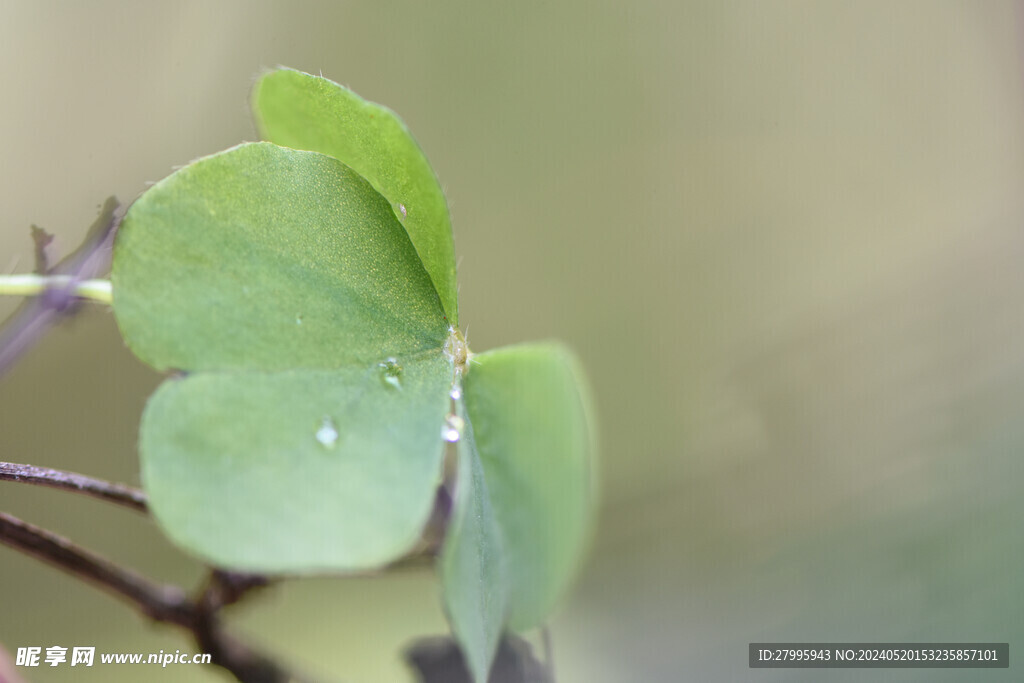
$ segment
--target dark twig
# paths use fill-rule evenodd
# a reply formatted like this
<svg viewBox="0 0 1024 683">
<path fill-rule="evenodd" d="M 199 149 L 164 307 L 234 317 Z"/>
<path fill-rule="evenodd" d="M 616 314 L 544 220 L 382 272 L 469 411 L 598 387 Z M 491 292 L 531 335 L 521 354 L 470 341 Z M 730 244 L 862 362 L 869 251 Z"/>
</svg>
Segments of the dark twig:
<svg viewBox="0 0 1024 683">
<path fill-rule="evenodd" d="M 186 595 L 178 588 L 157 584 L 127 569 L 119 567 L 102 557 L 80 548 L 61 536 L 27 523 L 6 513 L 0 512 L 0 542 L 60 568 L 138 606 L 147 615 L 156 620 L 186 626 L 190 624 L 190 612 Z"/>
<path fill-rule="evenodd" d="M 0 462 L 0 480 L 19 482 L 79 492 L 84 494 L 131 508 L 141 512 L 147 512 L 146 496 L 141 490 L 72 472 L 16 463 Z"/>
<path fill-rule="evenodd" d="M 237 679 L 246 683 L 284 683 L 303 680 L 225 632 L 216 612 L 228 602 L 213 596 L 214 587 L 227 580 L 217 571 L 198 598 L 192 601 L 179 587 L 156 583 L 91 552 L 77 546 L 67 539 L 0 511 L 0 542 L 90 582 L 137 607 L 141 612 L 155 621 L 177 625 L 190 631 L 199 648 L 210 655 L 213 663 L 231 672 Z M 237 600 L 242 593 L 237 585 L 232 599 Z"/>
<path fill-rule="evenodd" d="M 270 580 L 266 576 L 234 572 L 218 569 L 212 569 L 199 599 L 205 606 L 208 611 L 215 611 L 237 602 L 252 590 L 264 587 L 270 584 Z"/>
</svg>

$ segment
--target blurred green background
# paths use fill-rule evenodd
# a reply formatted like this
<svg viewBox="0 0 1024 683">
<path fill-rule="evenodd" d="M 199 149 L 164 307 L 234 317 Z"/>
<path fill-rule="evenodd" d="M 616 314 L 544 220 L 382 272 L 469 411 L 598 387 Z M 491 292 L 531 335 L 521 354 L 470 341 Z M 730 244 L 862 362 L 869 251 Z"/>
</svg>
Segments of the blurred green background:
<svg viewBox="0 0 1024 683">
<path fill-rule="evenodd" d="M 255 136 L 246 105 L 250 84 L 260 69 L 282 64 L 330 77 L 401 113 L 419 139 L 448 193 L 455 227 L 463 321 L 475 350 L 531 339 L 559 337 L 577 348 L 591 374 L 602 423 L 602 510 L 590 559 L 552 626 L 560 682 L 701 681 L 1010 681 L 1020 672 L 748 670 L 750 641 L 1010 641 L 1012 659 L 1024 633 L 1024 464 L 1024 94 L 1021 8 L 1012 2 L 399 2 L 2 2 L 0 6 L 0 270 L 31 270 L 30 223 L 55 232 L 64 254 L 78 243 L 107 194 L 129 201 L 176 166 Z M 109 312 L 95 307 L 51 334 L 0 381 L 0 459 L 65 468 L 137 483 L 134 441 L 142 404 L 160 379 L 126 352 Z M 432 575 L 427 573 L 373 580 L 314 580 L 281 585 L 232 613 L 240 630 L 316 676 L 362 682 L 411 680 L 397 653 L 408 639 L 445 630 Z M 110 598 L 6 549 L 0 549 L 0 642 L 5 646 L 94 645 L 101 651 L 195 651 L 175 630 L 151 625 Z M 63 534 L 151 575 L 192 585 L 201 574 L 142 518 L 68 494 L 0 482 L 0 508 Z M 225 675 L 189 667 L 22 668 L 31 681 L 217 681 Z M 18 301 L 2 299 L 0 317 L 11 313 Z"/>
</svg>

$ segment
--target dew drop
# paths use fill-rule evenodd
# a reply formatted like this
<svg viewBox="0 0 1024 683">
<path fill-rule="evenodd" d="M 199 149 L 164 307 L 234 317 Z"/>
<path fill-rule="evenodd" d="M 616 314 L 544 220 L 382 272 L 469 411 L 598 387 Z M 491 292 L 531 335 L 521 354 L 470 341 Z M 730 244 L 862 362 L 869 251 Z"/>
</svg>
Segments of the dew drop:
<svg viewBox="0 0 1024 683">
<path fill-rule="evenodd" d="M 398 209 L 401 216 L 401 220 L 404 222 L 407 216 L 407 210 L 404 204 L 398 202 Z"/>
<path fill-rule="evenodd" d="M 452 443 L 459 441 L 463 430 L 465 426 L 464 420 L 460 417 L 453 414 L 449 414 L 442 429 L 442 438 L 446 441 Z"/>
<path fill-rule="evenodd" d="M 402 388 L 401 379 L 403 368 L 394 357 L 390 357 L 377 364 L 381 371 L 381 378 L 384 383 L 392 387 L 400 390 Z"/>
<path fill-rule="evenodd" d="M 457 385 L 452 387 L 450 394 L 450 398 L 456 401 L 460 400 L 462 396 L 461 387 Z"/>
<path fill-rule="evenodd" d="M 324 417 L 322 421 L 321 426 L 318 430 L 315 435 L 316 440 L 323 446 L 329 449 L 334 447 L 337 442 L 339 435 L 336 426 L 330 417 Z"/>
</svg>

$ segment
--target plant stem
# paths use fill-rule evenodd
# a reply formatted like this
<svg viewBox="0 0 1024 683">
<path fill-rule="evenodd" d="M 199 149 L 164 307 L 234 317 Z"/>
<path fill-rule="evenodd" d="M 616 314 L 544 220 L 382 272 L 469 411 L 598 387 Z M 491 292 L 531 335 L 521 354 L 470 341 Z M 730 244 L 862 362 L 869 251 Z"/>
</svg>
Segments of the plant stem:
<svg viewBox="0 0 1024 683">
<path fill-rule="evenodd" d="M 96 584 L 105 590 L 131 602 L 141 608 L 144 613 L 156 620 L 184 625 L 188 625 L 187 600 L 181 588 L 159 585 L 131 571 L 116 565 L 98 555 L 77 547 L 70 541 L 56 534 L 32 525 L 4 512 L 0 512 L 0 542 L 60 568 L 80 578 Z"/>
<path fill-rule="evenodd" d="M 155 621 L 177 625 L 191 632 L 195 641 L 202 651 L 210 654 L 213 663 L 231 672 L 238 680 L 250 683 L 284 683 L 300 679 L 224 631 L 216 612 L 229 601 L 220 597 L 230 576 L 215 571 L 200 597 L 194 600 L 189 599 L 180 587 L 155 583 L 128 569 L 121 567 L 98 555 L 77 546 L 67 539 L 0 511 L 0 542 L 92 583 L 132 604 L 144 614 Z"/>
<path fill-rule="evenodd" d="M 141 490 L 72 472 L 16 463 L 0 462 L 0 480 L 19 482 L 73 491 L 128 507 L 144 513 L 147 511 L 146 496 Z"/>
<path fill-rule="evenodd" d="M 31 296 L 41 294 L 52 288 L 66 288 L 71 287 L 71 293 L 78 297 L 109 305 L 112 303 L 112 289 L 110 280 L 96 279 L 76 280 L 70 275 L 15 274 L 13 275 L 0 275 L 0 295 L 10 295 Z"/>
</svg>

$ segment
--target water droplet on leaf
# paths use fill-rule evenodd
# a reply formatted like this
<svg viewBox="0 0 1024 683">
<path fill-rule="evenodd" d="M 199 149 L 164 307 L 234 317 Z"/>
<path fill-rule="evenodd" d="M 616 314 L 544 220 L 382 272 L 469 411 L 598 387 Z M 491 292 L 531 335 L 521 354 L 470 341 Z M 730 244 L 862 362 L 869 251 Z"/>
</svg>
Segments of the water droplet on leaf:
<svg viewBox="0 0 1024 683">
<path fill-rule="evenodd" d="M 401 389 L 401 378 L 403 369 L 396 359 L 392 357 L 386 359 L 378 364 L 381 371 L 381 378 L 384 383 L 396 389 Z"/>
<path fill-rule="evenodd" d="M 461 399 L 462 396 L 461 387 L 456 385 L 451 388 L 450 394 L 450 398 L 457 401 Z"/>
<path fill-rule="evenodd" d="M 465 421 L 460 417 L 453 414 L 449 414 L 442 429 L 442 438 L 446 441 L 451 443 L 458 442 L 465 427 Z"/>
<path fill-rule="evenodd" d="M 339 435 L 337 428 L 333 421 L 330 417 L 324 417 L 322 421 L 321 426 L 317 431 L 315 436 L 318 442 L 326 448 L 333 448 L 337 442 Z"/>
<path fill-rule="evenodd" d="M 398 209 L 402 222 L 404 222 L 407 216 L 407 210 L 404 204 L 398 202 Z"/>
</svg>

